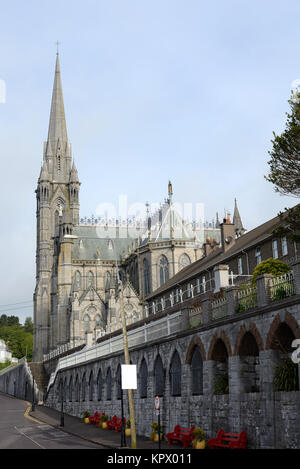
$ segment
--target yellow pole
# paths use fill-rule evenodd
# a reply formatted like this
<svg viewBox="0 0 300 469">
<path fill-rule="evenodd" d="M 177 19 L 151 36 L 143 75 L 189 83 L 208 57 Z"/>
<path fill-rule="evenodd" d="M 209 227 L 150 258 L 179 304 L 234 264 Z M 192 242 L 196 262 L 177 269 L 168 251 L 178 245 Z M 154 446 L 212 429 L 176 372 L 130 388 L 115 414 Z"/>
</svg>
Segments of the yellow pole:
<svg viewBox="0 0 300 469">
<path fill-rule="evenodd" d="M 123 338 L 124 344 L 125 364 L 130 366 L 130 357 L 129 353 L 127 333 L 125 316 L 124 307 L 123 286 L 122 281 L 118 279 L 120 287 L 121 307 L 121 316 L 122 320 Z M 133 393 L 132 389 L 128 389 L 129 407 L 130 414 L 131 430 L 131 448 L 136 449 L 136 436 L 135 415 Z M 118 276 L 118 269 L 117 274 Z"/>
</svg>

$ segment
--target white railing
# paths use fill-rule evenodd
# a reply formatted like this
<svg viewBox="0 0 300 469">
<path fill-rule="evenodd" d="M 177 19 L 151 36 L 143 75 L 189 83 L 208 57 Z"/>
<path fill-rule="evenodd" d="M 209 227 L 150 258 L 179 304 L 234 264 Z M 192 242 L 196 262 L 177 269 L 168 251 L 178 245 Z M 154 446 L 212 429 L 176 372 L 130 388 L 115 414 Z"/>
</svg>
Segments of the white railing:
<svg viewBox="0 0 300 469">
<path fill-rule="evenodd" d="M 295 294 L 295 289 L 293 273 L 292 271 L 286 273 L 269 280 L 271 281 L 269 283 L 270 293 L 270 297 L 271 301 L 280 300 Z"/>
<path fill-rule="evenodd" d="M 55 372 L 51 374 L 47 389 L 48 391 L 53 383 L 54 383 L 56 375 L 59 371 L 68 367 L 79 365 L 95 359 L 109 355 L 109 354 L 123 350 L 123 334 L 121 333 L 115 337 L 111 337 L 100 343 L 90 347 L 86 347 L 80 351 L 59 359 L 56 368 Z M 176 333 L 181 329 L 181 311 L 149 323 L 127 332 L 129 349 L 131 348 Z"/>
</svg>

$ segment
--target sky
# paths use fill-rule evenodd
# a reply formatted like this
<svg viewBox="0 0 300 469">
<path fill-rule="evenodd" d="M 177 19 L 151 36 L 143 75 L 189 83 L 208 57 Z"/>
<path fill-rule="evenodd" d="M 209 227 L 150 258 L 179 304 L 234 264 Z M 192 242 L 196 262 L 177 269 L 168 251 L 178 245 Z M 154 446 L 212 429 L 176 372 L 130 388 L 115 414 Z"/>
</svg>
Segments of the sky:
<svg viewBox="0 0 300 469">
<path fill-rule="evenodd" d="M 208 2 L 200 0 L 78 0 L 12 0 L 8 2 L 0 1 L 1 14 L 0 47 L 0 173 L 2 177 L 0 189 L 1 230 L 0 313 L 19 315 L 22 324 L 27 316 L 32 316 L 32 297 L 35 285 L 36 211 L 35 191 L 43 157 L 43 143 L 47 137 L 56 53 L 56 41 L 60 42 L 59 49 L 63 91 L 68 133 L 81 182 L 80 199 L 80 217 L 96 215 L 101 203 L 111 203 L 117 206 L 120 195 L 127 197 L 128 205 L 148 202 L 152 204 L 162 202 L 167 195 L 168 180 L 172 180 L 174 201 L 181 203 L 204 204 L 205 218 L 210 221 L 218 211 L 221 219 L 226 209 L 232 212 L 236 196 L 244 227 L 249 230 L 275 216 L 280 210 L 296 204 L 298 200 L 275 193 L 273 185 L 263 178 L 268 172 L 273 133 L 280 134 L 284 130 L 292 83 L 300 77 L 300 3 L 296 1 L 233 0 Z"/>
</svg>

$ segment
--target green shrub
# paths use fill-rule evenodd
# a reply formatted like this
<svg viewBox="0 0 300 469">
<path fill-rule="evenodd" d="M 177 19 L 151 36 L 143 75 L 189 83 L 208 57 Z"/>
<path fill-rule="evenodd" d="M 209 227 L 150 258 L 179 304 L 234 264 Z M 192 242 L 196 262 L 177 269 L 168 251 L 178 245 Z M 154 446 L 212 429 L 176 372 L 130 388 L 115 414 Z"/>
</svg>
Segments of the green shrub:
<svg viewBox="0 0 300 469">
<path fill-rule="evenodd" d="M 275 391 L 285 391 L 287 392 L 292 391 L 296 391 L 299 389 L 298 376 L 298 365 L 291 360 L 287 355 L 281 361 L 275 369 L 274 381 Z"/>
<path fill-rule="evenodd" d="M 81 414 L 83 415 L 82 420 L 83 421 L 85 420 L 83 419 L 90 417 L 90 412 L 89 411 L 85 411 Z"/>
<path fill-rule="evenodd" d="M 215 394 L 228 394 L 229 392 L 228 374 L 222 374 L 218 375 L 214 382 L 215 386 Z"/>
<path fill-rule="evenodd" d="M 255 285 L 257 277 L 264 274 L 271 274 L 275 277 L 290 271 L 291 269 L 289 265 L 278 259 L 277 259 L 270 258 L 264 261 L 263 261 L 255 267 L 252 277 L 251 282 L 254 286 Z"/>
<path fill-rule="evenodd" d="M 203 429 L 199 427 L 197 427 L 192 431 L 194 432 L 192 432 L 195 438 L 194 439 L 198 441 L 200 441 L 204 440 L 205 436 Z"/>
</svg>

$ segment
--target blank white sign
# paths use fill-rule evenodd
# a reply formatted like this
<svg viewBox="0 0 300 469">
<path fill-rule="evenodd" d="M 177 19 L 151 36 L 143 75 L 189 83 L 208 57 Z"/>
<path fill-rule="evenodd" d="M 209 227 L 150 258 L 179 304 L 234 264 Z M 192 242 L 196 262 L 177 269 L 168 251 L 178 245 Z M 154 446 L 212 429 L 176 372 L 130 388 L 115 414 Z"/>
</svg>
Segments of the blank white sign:
<svg viewBox="0 0 300 469">
<path fill-rule="evenodd" d="M 122 389 L 137 389 L 137 376 L 136 365 L 121 365 L 121 377 Z"/>
</svg>

